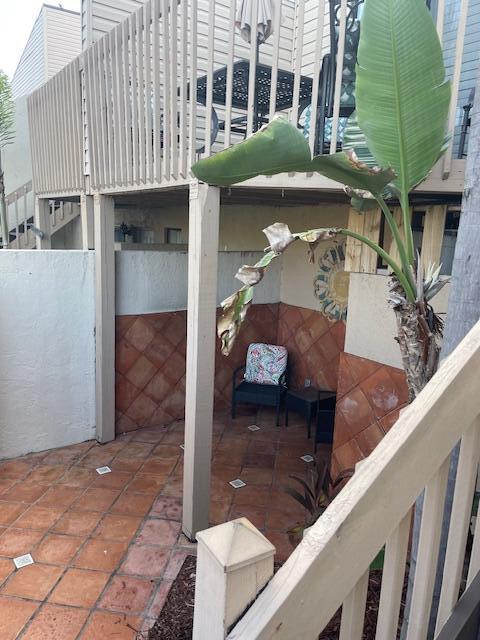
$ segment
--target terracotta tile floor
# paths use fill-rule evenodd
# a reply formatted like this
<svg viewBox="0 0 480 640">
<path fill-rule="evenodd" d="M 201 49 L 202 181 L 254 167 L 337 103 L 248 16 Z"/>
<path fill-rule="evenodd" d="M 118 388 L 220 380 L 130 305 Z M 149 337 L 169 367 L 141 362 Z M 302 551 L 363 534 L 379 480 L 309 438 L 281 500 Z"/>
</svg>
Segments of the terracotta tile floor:
<svg viewBox="0 0 480 640">
<path fill-rule="evenodd" d="M 169 426 L 138 430 L 104 446 L 90 442 L 0 462 L 0 640 L 76 640 L 134 639 L 137 631 L 151 625 L 161 609 L 185 556 L 196 549 L 181 533 L 181 515 L 183 454 L 179 445 L 183 442 L 183 423 L 177 422 Z M 306 465 L 299 457 L 312 450 L 303 421 L 299 420 L 287 428 L 275 428 L 273 415 L 266 410 L 255 415 L 242 416 L 233 421 L 223 415 L 215 417 L 210 518 L 212 525 L 246 515 L 277 547 L 277 558 L 281 560 L 290 554 L 291 548 L 286 531 L 305 516 L 302 510 L 282 489 L 291 473 L 305 474 Z M 32 554 L 36 564 L 15 571 L 12 559 L 27 552 Z M 227 483 L 238 476 L 248 484 L 236 491 Z M 100 476 L 94 469 L 109 464 L 113 473 Z M 262 428 L 254 433 L 246 428 L 254 422 Z"/>
</svg>

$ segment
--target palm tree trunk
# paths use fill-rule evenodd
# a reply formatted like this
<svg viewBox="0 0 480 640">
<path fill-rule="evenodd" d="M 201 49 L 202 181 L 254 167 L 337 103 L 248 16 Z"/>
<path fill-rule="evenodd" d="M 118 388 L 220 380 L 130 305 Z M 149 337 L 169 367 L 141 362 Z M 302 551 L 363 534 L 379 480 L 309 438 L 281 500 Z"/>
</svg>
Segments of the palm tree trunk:
<svg viewBox="0 0 480 640">
<path fill-rule="evenodd" d="M 480 245 L 480 76 L 479 74 L 474 104 L 472 112 L 462 209 L 453 264 L 452 277 L 444 339 L 441 354 L 441 360 L 451 353 L 480 318 L 480 253 L 478 249 Z M 453 453 L 446 496 L 438 565 L 429 629 L 429 638 L 433 637 L 439 600 L 450 518 L 458 459 L 458 446 Z M 419 500 L 416 505 L 412 541 L 411 562 L 405 616 L 407 621 L 415 571 L 422 512 L 423 500 Z M 402 630 L 402 639 L 406 630 L 405 621 Z"/>
</svg>

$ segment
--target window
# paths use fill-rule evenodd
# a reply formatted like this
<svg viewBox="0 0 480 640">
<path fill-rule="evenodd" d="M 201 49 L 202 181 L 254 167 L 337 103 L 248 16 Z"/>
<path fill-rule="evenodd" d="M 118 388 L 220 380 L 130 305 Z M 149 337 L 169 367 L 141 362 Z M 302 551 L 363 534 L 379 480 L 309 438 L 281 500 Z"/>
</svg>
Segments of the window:
<svg viewBox="0 0 480 640">
<path fill-rule="evenodd" d="M 179 228 L 165 228 L 165 244 L 182 244 L 182 230 Z"/>
</svg>

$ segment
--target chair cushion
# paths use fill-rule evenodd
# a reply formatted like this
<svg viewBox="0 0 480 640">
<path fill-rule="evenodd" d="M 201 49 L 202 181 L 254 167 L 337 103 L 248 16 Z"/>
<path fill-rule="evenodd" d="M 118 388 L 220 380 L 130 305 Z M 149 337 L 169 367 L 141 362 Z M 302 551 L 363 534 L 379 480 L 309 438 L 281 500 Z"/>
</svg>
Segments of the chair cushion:
<svg viewBox="0 0 480 640">
<path fill-rule="evenodd" d="M 247 382 L 259 384 L 263 384 L 278 385 L 287 365 L 288 353 L 285 347 L 258 343 L 253 343 L 249 345 L 246 362 L 246 368 L 244 377 Z"/>
</svg>

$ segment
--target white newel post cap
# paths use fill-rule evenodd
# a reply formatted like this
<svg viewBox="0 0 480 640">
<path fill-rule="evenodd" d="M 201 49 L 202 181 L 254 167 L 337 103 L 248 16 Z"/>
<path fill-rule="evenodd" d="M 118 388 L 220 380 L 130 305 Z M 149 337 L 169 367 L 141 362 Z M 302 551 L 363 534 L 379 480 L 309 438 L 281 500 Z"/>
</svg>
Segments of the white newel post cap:
<svg viewBox="0 0 480 640">
<path fill-rule="evenodd" d="M 198 533 L 197 538 L 198 542 L 207 548 L 218 563 L 223 568 L 225 573 L 231 572 L 273 556 L 276 550 L 273 544 L 246 518 L 240 518 L 207 529 Z"/>
</svg>

